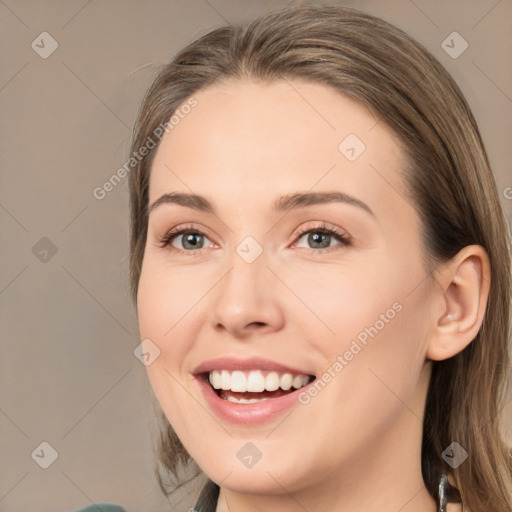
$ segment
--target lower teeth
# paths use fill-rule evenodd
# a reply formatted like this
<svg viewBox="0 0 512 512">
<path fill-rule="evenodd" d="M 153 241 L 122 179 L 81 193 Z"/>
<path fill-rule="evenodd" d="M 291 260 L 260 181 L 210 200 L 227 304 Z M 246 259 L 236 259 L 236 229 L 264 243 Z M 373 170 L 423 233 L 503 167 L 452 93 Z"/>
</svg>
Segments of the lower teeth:
<svg viewBox="0 0 512 512">
<path fill-rule="evenodd" d="M 234 397 L 230 396 L 227 397 L 222 399 L 235 403 L 250 404 L 263 401 L 268 399 L 269 398 L 265 398 L 257 399 L 259 398 L 248 399 L 244 399 L 242 398 L 238 399 Z"/>
</svg>

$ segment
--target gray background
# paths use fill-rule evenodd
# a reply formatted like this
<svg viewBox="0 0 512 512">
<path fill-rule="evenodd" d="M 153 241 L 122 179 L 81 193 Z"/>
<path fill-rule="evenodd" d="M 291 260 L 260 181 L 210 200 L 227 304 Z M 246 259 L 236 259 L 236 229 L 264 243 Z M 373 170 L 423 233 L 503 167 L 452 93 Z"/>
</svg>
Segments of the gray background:
<svg viewBox="0 0 512 512">
<path fill-rule="evenodd" d="M 102 200 L 93 197 L 93 190 L 103 184 L 127 159 L 131 126 L 145 90 L 160 65 L 168 61 L 174 52 L 211 28 L 296 2 L 252 0 L 52 1 L 0 0 L 1 67 L 0 80 L 1 129 L 0 160 L 3 172 L 0 195 L 0 220 L 2 231 L 2 264 L 0 268 L 0 300 L 3 344 L 0 371 L 0 512 L 71 511 L 92 502 L 111 501 L 123 505 L 128 512 L 172 510 L 159 491 L 153 473 L 152 435 L 154 428 L 151 394 L 144 367 L 132 352 L 139 343 L 136 315 L 128 294 L 128 196 L 126 179 Z M 510 140 L 511 126 L 512 2 L 508 0 L 427 1 L 423 0 L 369 0 L 333 2 L 354 6 L 388 20 L 414 36 L 437 56 L 461 86 L 476 116 L 494 168 L 502 200 L 510 223 L 512 202 L 505 192 L 512 185 Z M 451 32 L 458 31 L 470 46 L 458 59 L 451 58 L 440 45 Z M 46 31 L 59 43 L 56 51 L 45 59 L 30 46 L 34 40 L 40 53 L 50 49 L 50 40 L 37 37 Z M 59 454 L 47 470 L 37 465 L 51 452 L 39 445 L 47 441 Z M 512 439 L 511 403 L 508 403 L 505 430 Z M 184 503 L 183 512 L 192 504 Z"/>
</svg>

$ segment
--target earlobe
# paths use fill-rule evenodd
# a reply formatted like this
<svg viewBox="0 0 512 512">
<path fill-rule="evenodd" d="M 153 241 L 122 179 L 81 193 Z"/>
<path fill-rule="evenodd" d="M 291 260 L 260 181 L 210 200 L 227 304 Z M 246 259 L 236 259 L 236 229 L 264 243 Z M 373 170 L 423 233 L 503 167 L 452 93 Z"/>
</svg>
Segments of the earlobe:
<svg viewBox="0 0 512 512">
<path fill-rule="evenodd" d="M 462 351 L 477 335 L 484 317 L 489 293 L 491 276 L 489 258 L 484 248 L 478 244 L 465 247 L 439 270 L 436 276 L 437 285 L 433 293 L 433 299 L 439 306 L 432 318 L 432 333 L 428 342 L 426 355 L 428 359 L 438 361 L 447 359 Z"/>
</svg>

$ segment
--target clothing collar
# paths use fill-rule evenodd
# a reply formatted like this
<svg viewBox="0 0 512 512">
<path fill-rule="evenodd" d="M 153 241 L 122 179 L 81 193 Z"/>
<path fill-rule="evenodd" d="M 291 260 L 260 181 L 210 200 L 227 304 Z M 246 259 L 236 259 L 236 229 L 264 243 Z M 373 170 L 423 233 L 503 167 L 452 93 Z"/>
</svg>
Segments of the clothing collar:
<svg viewBox="0 0 512 512">
<path fill-rule="evenodd" d="M 216 510 L 220 487 L 209 479 L 202 489 L 196 504 L 192 512 L 215 512 Z"/>
</svg>

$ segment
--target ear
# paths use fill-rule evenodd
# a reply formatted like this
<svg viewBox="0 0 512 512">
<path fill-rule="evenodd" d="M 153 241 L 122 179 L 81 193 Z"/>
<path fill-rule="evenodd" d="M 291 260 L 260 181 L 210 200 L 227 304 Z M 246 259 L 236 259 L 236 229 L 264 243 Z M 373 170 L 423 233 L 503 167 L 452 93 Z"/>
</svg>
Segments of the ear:
<svg viewBox="0 0 512 512">
<path fill-rule="evenodd" d="M 426 355 L 429 359 L 438 361 L 447 359 L 462 351 L 477 335 L 483 320 L 489 294 L 491 274 L 489 259 L 487 253 L 481 245 L 471 245 L 465 247 L 455 256 L 436 271 L 436 285 L 432 288 L 433 311 L 431 336 L 428 341 Z"/>
</svg>

